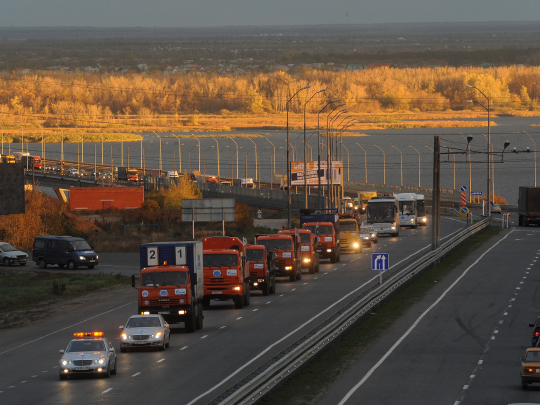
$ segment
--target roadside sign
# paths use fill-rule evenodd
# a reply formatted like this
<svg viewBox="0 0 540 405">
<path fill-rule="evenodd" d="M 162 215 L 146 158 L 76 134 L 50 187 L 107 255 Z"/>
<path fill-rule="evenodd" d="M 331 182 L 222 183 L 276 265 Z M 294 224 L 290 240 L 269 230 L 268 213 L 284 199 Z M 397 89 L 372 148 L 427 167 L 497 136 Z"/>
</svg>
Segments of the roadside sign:
<svg viewBox="0 0 540 405">
<path fill-rule="evenodd" d="M 389 254 L 387 253 L 372 253 L 371 262 L 372 266 L 372 270 L 379 271 L 385 271 L 389 269 Z"/>
<path fill-rule="evenodd" d="M 471 191 L 471 195 L 474 196 L 481 196 L 483 195 L 482 191 Z"/>
<path fill-rule="evenodd" d="M 461 186 L 461 191 L 462 193 L 467 191 L 467 186 Z"/>
<path fill-rule="evenodd" d="M 459 211 L 459 216 L 464 217 L 468 215 L 469 211 L 468 207 L 462 206 Z"/>
</svg>

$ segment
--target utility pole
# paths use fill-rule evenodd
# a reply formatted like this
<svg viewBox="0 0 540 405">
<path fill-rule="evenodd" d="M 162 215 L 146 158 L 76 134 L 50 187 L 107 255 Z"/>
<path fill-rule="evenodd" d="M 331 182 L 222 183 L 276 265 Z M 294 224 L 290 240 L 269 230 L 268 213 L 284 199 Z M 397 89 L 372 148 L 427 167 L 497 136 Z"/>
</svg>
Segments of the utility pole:
<svg viewBox="0 0 540 405">
<path fill-rule="evenodd" d="M 434 148 L 433 171 L 433 181 L 432 204 L 432 220 L 433 224 L 432 231 L 432 250 L 436 250 L 440 245 L 440 138 L 437 136 L 434 137 Z"/>
</svg>

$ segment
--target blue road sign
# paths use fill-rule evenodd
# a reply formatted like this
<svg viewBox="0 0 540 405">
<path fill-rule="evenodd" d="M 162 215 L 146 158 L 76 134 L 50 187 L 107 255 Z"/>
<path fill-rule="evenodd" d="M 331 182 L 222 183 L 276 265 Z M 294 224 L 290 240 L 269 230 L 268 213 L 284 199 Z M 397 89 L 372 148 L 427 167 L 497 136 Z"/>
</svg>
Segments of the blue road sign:
<svg viewBox="0 0 540 405">
<path fill-rule="evenodd" d="M 467 190 L 467 186 L 461 186 L 461 192 L 466 192 Z"/>
<path fill-rule="evenodd" d="M 471 194 L 471 196 L 479 196 L 483 195 L 482 191 L 472 191 Z"/>
<path fill-rule="evenodd" d="M 384 271 L 389 269 L 389 254 L 387 253 L 372 253 L 371 260 L 372 270 L 380 271 Z"/>
</svg>

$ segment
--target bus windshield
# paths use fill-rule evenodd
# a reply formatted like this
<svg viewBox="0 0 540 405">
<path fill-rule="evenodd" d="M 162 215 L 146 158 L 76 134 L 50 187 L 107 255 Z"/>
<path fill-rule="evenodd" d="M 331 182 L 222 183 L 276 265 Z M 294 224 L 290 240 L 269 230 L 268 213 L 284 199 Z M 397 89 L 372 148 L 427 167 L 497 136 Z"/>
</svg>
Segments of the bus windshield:
<svg viewBox="0 0 540 405">
<path fill-rule="evenodd" d="M 381 202 L 369 201 L 368 204 L 368 208 L 367 217 L 368 223 L 379 222 L 395 222 L 395 203 L 391 202 Z"/>
<path fill-rule="evenodd" d="M 400 215 L 414 215 L 415 213 L 414 201 L 399 201 L 399 207 Z"/>
</svg>

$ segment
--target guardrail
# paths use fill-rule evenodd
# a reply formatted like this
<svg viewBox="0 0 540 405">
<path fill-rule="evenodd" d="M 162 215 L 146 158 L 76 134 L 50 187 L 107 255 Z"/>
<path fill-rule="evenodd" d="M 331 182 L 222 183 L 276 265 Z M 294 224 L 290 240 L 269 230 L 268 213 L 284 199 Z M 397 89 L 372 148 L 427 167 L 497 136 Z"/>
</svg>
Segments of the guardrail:
<svg viewBox="0 0 540 405">
<path fill-rule="evenodd" d="M 435 263 L 457 246 L 476 233 L 489 226 L 490 222 L 487 218 L 467 228 L 444 243 L 437 249 L 418 258 L 413 259 L 407 264 L 385 275 L 382 284 L 377 283 L 354 299 L 347 305 L 296 341 L 232 387 L 221 394 L 209 403 L 210 405 L 251 404 L 260 399 L 283 380 L 304 365 L 321 350 L 326 347 L 357 321 L 365 315 L 373 308 L 428 267 Z"/>
<path fill-rule="evenodd" d="M 431 197 L 433 190 L 432 188 L 417 187 L 381 184 L 354 182 L 345 181 L 344 183 L 346 191 L 374 191 L 392 193 L 410 193 L 421 194 L 427 197 Z M 445 189 L 440 189 L 441 198 L 452 199 L 457 199 L 461 197 L 461 190 Z"/>
</svg>

